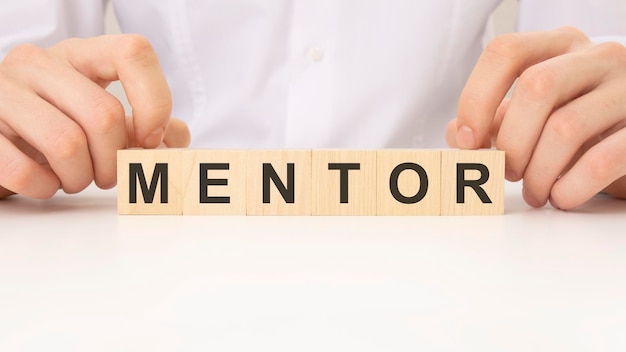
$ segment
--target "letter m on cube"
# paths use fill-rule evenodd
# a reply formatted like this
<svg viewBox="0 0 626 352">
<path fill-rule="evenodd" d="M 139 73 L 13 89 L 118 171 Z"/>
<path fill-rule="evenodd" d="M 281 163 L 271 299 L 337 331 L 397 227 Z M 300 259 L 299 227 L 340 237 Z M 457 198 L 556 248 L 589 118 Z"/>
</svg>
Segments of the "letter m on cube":
<svg viewBox="0 0 626 352">
<path fill-rule="evenodd" d="M 139 184 L 141 192 L 143 196 L 143 200 L 145 204 L 150 204 L 154 203 L 154 199 L 157 187 L 160 183 L 160 204 L 168 204 L 168 196 L 169 192 L 168 187 L 168 163 L 156 163 L 149 186 L 148 186 L 143 168 L 141 163 L 131 163 L 129 166 L 129 202 L 133 204 L 137 204 L 137 184 Z"/>
<path fill-rule="evenodd" d="M 118 194 L 118 214 L 171 214 L 175 215 L 182 214 L 182 151 L 178 149 L 158 149 L 152 150 L 131 149 L 118 151 L 117 168 Z"/>
</svg>

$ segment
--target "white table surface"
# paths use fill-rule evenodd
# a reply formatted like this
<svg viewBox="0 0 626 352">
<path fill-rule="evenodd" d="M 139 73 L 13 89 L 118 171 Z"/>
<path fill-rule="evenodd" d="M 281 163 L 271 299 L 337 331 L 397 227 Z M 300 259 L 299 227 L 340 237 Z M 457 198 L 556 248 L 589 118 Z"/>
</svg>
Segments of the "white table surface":
<svg viewBox="0 0 626 352">
<path fill-rule="evenodd" d="M 598 196 L 576 211 L 564 212 L 549 208 L 531 209 L 522 202 L 519 184 L 506 184 L 505 216 L 487 217 L 253 217 L 117 216 L 115 190 L 103 191 L 93 188 L 74 196 L 59 194 L 47 202 L 14 197 L 0 202 L 0 351 L 585 351 L 626 351 L 626 202 Z"/>
</svg>

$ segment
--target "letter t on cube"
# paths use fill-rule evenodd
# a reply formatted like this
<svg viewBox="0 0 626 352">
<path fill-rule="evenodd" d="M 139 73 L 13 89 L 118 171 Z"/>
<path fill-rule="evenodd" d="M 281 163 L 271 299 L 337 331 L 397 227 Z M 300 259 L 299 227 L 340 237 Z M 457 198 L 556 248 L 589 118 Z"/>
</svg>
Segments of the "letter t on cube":
<svg viewBox="0 0 626 352">
<path fill-rule="evenodd" d="M 376 197 L 377 155 L 375 150 L 314 150 L 312 156 L 313 173 L 312 177 L 314 188 L 312 196 L 312 215 L 376 215 Z"/>
</svg>

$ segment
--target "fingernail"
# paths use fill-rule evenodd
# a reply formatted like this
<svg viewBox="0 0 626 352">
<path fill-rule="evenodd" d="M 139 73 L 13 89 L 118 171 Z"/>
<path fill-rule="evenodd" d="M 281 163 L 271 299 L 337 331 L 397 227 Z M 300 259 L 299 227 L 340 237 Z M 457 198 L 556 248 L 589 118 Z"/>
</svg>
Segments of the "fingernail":
<svg viewBox="0 0 626 352">
<path fill-rule="evenodd" d="M 154 148 L 159 146 L 161 144 L 163 136 L 163 130 L 164 129 L 160 128 L 151 133 L 149 136 L 144 139 L 144 147 L 150 148 Z"/>
<path fill-rule="evenodd" d="M 457 143 L 460 149 L 471 149 L 475 148 L 475 142 L 474 131 L 469 127 L 464 125 L 458 128 L 457 135 Z"/>
</svg>

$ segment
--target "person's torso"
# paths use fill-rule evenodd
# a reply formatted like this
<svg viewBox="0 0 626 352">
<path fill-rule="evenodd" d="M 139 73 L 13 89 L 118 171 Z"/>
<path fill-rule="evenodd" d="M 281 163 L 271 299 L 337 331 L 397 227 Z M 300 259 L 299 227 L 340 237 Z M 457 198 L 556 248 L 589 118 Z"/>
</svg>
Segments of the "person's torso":
<svg viewBox="0 0 626 352">
<path fill-rule="evenodd" d="M 371 0 L 351 1 L 331 0 L 301 1 L 285 0 L 135 1 L 122 0 L 113 2 L 123 31 L 143 34 L 154 44 L 172 89 L 174 102 L 174 115 L 188 121 L 192 132 L 192 144 L 197 147 L 318 148 L 335 147 L 364 148 L 399 147 L 435 147 L 444 145 L 445 124 L 455 115 L 458 96 L 480 52 L 488 18 L 499 0 L 468 1 L 462 0 L 425 1 L 403 0 Z"/>
</svg>

